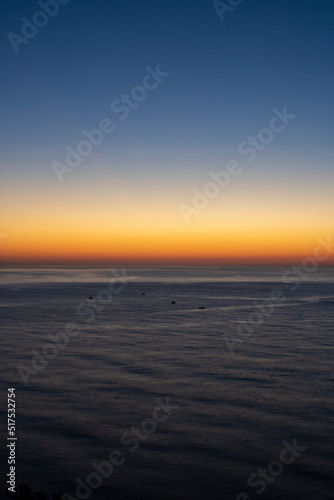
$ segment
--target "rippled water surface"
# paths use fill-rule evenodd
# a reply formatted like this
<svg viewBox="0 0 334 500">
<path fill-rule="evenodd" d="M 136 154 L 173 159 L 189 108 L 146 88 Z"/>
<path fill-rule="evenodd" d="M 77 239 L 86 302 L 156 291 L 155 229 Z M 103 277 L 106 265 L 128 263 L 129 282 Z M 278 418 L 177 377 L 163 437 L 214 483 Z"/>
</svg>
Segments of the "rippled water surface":
<svg viewBox="0 0 334 500">
<path fill-rule="evenodd" d="M 1 410 L 5 418 L 7 387 L 17 387 L 18 481 L 48 492 L 65 492 L 76 498 L 77 477 L 84 482 L 96 464 L 108 460 L 111 450 L 119 450 L 124 461 L 90 496 L 97 500 L 247 499 L 330 500 L 334 498 L 333 475 L 333 414 L 334 408 L 333 337 L 334 287 L 333 269 L 306 272 L 299 284 L 287 268 L 166 268 L 93 269 L 48 268 L 0 269 L 1 356 Z M 300 450 L 292 463 L 278 466 L 284 441 L 292 444 L 294 439 Z M 51 349 L 57 337 L 60 342 L 69 323 L 75 323 L 81 331 L 63 348 Z M 274 460 L 279 474 L 262 480 L 257 476 L 259 468 L 266 469 Z M 159 402 L 173 404 L 170 413 L 153 413 Z M 45 367 L 39 355 L 43 353 L 49 358 Z M 6 449 L 1 448 L 1 462 L 6 461 Z M 18 368 L 25 374 L 26 383 L 21 379 Z M 156 421 L 153 416 L 167 416 Z M 275 295 L 281 301 L 272 303 Z M 116 271 L 123 277 L 120 283 Z"/>
</svg>

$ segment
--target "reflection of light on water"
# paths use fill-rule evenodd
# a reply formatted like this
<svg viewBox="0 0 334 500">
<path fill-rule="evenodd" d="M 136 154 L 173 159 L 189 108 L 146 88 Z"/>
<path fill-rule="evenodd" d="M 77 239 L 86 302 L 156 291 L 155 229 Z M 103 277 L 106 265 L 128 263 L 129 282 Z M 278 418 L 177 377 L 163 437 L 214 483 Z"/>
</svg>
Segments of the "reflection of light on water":
<svg viewBox="0 0 334 500">
<path fill-rule="evenodd" d="M 95 283 L 99 284 L 110 283 L 116 279 L 113 275 L 113 271 L 120 271 L 124 270 L 127 280 L 137 284 L 141 283 L 182 284 L 229 283 L 281 282 L 284 269 L 280 268 L 261 268 L 247 267 L 240 269 L 239 267 L 219 268 L 177 267 L 143 267 L 111 266 L 100 268 L 65 267 L 57 268 L 52 267 L 34 268 L 18 268 L 12 267 L 0 268 L 2 282 L 13 285 L 39 283 L 57 284 L 65 283 L 78 284 Z M 320 268 L 309 277 L 308 282 L 325 282 L 330 283 L 334 281 L 332 274 L 325 268 Z"/>
</svg>

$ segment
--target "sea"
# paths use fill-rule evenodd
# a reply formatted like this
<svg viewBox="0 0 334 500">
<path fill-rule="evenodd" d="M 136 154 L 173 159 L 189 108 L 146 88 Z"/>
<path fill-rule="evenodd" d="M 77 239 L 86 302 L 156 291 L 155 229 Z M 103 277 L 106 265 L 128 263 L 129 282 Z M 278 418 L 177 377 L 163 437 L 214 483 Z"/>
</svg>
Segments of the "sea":
<svg viewBox="0 0 334 500">
<path fill-rule="evenodd" d="M 64 499 L 99 500 L 334 500 L 334 391 L 333 354 L 334 271 L 329 267 L 314 269 L 298 267 L 181 267 L 9 268 L 2 266 L 0 272 L 1 355 L 0 374 L 1 384 L 2 446 L 0 452 L 3 491 L 8 471 L 7 422 L 7 390 L 15 388 L 16 486 L 27 484 L 35 491 L 66 495 Z"/>
</svg>

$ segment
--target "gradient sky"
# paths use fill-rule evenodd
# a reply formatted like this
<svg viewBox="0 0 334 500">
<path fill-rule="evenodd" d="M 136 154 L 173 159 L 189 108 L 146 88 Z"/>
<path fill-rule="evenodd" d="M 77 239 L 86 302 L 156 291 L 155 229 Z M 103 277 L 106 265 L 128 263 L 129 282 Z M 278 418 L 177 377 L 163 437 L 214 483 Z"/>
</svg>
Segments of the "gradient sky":
<svg viewBox="0 0 334 500">
<path fill-rule="evenodd" d="M 319 238 L 334 234 L 333 103 L 334 74 L 333 63 L 333 2 L 308 0 L 245 0 L 221 21 L 211 1 L 199 0 L 166 1 L 74 0 L 59 6 L 59 12 L 26 43 L 19 44 L 16 54 L 7 36 L 10 32 L 22 36 L 23 16 L 30 20 L 41 8 L 36 1 L 4 0 L 0 6 L 2 36 L 0 259 L 3 264 L 206 263 L 277 263 L 296 262 L 312 254 Z M 84 138 L 81 131 L 95 128 L 105 116 L 113 121 L 115 128 L 72 173 L 65 173 L 60 184 L 52 167 L 53 162 L 65 163 L 67 145 L 74 148 Z M 179 205 L 192 206 L 195 188 L 201 190 L 211 179 L 208 173 L 224 170 L 230 160 L 238 160 L 243 170 L 186 224 Z M 238 145 L 268 125 L 275 109 L 282 110 L 284 106 L 297 117 L 250 162 L 238 152 Z M 169 76 L 123 120 L 110 109 L 111 103 L 141 84 L 149 66 L 154 69 L 158 64 Z"/>
</svg>

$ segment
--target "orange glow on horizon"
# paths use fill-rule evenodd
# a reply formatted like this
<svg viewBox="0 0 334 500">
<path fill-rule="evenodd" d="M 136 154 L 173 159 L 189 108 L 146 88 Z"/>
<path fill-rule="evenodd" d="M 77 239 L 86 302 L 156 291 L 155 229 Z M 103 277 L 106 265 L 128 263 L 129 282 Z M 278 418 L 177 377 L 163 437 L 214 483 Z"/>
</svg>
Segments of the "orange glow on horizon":
<svg viewBox="0 0 334 500">
<path fill-rule="evenodd" d="M 312 256 L 318 244 L 318 239 L 306 234 L 286 235 L 272 233 L 256 234 L 225 234 L 221 235 L 207 234 L 191 234 L 185 235 L 165 233 L 155 234 L 111 234 L 107 236 L 77 233 L 73 231 L 72 235 L 44 235 L 36 235 L 29 241 L 24 242 L 18 237 L 10 239 L 1 248 L 1 262 L 5 264 L 29 265 L 46 264 L 54 265 L 61 264 L 88 264 L 95 265 L 123 263 L 134 264 L 202 264 L 279 264 L 300 262 L 306 257 Z M 333 253 L 322 264 L 334 264 L 334 258 Z M 322 238 L 327 239 L 326 233 Z"/>
<path fill-rule="evenodd" d="M 183 219 L 178 208 L 179 202 L 166 192 L 154 190 L 152 185 L 145 191 L 132 192 L 124 186 L 117 185 L 112 197 L 107 195 L 108 187 L 80 188 L 76 185 L 57 191 L 21 191 L 18 202 L 9 194 L 4 201 L 8 214 L 6 222 L 1 228 L 1 233 L 7 233 L 8 237 L 2 240 L 0 246 L 0 263 L 4 265 L 65 265 L 160 264 L 183 265 L 282 264 L 297 263 L 313 255 L 319 238 L 325 239 L 334 234 L 332 197 L 323 195 L 311 204 L 308 196 L 304 192 L 297 197 L 286 193 L 282 202 L 281 190 L 268 192 L 261 190 L 249 192 L 223 193 L 204 210 L 192 217 L 188 225 Z M 321 265 L 334 265 L 333 252 Z M 182 201 L 189 203 L 189 191 L 182 196 Z"/>
</svg>

